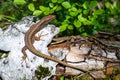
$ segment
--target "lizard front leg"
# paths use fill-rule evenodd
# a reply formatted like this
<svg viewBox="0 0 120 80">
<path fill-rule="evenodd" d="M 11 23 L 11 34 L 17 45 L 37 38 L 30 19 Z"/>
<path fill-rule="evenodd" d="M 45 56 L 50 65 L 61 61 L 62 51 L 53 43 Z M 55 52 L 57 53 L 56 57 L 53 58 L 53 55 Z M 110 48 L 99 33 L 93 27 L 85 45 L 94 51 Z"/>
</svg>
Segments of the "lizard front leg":
<svg viewBox="0 0 120 80">
<path fill-rule="evenodd" d="M 26 60 L 27 56 L 26 52 L 24 52 L 28 49 L 27 48 L 25 45 L 22 49 L 23 56 L 22 57 L 23 61 Z"/>
<path fill-rule="evenodd" d="M 22 49 L 23 57 L 22 55 L 22 60 L 25 61 L 27 57 L 26 50 L 28 49 L 25 45 Z M 34 36 L 31 40 L 32 40 L 32 45 L 34 43 L 35 39 L 39 39 Z"/>
<path fill-rule="evenodd" d="M 43 36 L 48 35 L 46 34 L 42 35 L 42 33 L 39 33 L 41 34 L 37 34 L 39 35 L 37 36 L 32 37 L 31 41 L 32 43 L 33 44 L 35 40 L 38 41 L 42 39 L 39 39 Z M 28 49 L 25 45 L 22 49 L 23 56 L 22 57 L 23 61 L 25 61 L 27 57 L 27 55 L 25 51 Z"/>
<path fill-rule="evenodd" d="M 34 40 L 38 41 L 41 40 L 41 37 L 47 35 L 49 33 L 45 34 L 41 34 L 44 32 L 40 32 L 42 33 L 38 34 L 38 36 L 36 36 L 35 35 Z"/>
<path fill-rule="evenodd" d="M 22 49 L 23 57 L 22 55 L 22 60 L 25 61 L 27 57 L 26 50 L 28 49 L 25 45 Z M 37 37 L 38 36 L 34 36 L 32 39 L 32 44 L 33 44 L 35 40 L 40 40 L 41 34 Z"/>
</svg>

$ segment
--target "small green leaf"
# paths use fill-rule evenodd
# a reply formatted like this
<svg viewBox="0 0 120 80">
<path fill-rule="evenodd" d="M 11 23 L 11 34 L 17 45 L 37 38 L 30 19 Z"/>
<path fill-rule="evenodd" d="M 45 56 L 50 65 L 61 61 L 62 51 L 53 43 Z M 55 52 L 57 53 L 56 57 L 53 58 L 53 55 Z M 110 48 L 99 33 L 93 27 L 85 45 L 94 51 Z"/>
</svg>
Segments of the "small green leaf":
<svg viewBox="0 0 120 80">
<path fill-rule="evenodd" d="M 36 2 L 38 0 L 33 0 L 31 1 Z"/>
<path fill-rule="evenodd" d="M 35 9 L 35 7 L 33 3 L 29 3 L 31 4 L 28 4 L 28 8 L 30 11 L 34 11 Z"/>
<path fill-rule="evenodd" d="M 35 10 L 33 13 L 34 16 L 38 16 L 42 14 L 42 11 L 38 10 Z"/>
<path fill-rule="evenodd" d="M 58 3 L 61 3 L 65 0 L 58 0 Z"/>
<path fill-rule="evenodd" d="M 79 28 L 82 24 L 81 23 L 79 20 L 75 20 L 74 23 L 75 27 Z"/>
<path fill-rule="evenodd" d="M 56 0 L 52 0 L 53 3 L 56 3 L 58 1 Z"/>
<path fill-rule="evenodd" d="M 54 13 L 54 9 L 51 9 L 49 13 L 51 14 Z"/>
<path fill-rule="evenodd" d="M 67 1 L 66 1 L 62 3 L 62 6 L 67 9 L 69 9 L 71 6 L 69 2 Z"/>
<path fill-rule="evenodd" d="M 60 80 L 64 80 L 64 76 L 62 76 L 61 75 Z"/>
<path fill-rule="evenodd" d="M 78 14 L 78 20 L 82 22 L 86 21 L 86 18 L 83 17 L 81 13 L 79 16 Z"/>
<path fill-rule="evenodd" d="M 72 16 L 66 15 L 66 20 L 70 19 L 71 17 Z M 69 23 L 69 22 L 68 21 L 68 23 Z"/>
<path fill-rule="evenodd" d="M 89 10 L 83 10 L 84 15 L 85 14 L 88 14 L 89 12 Z"/>
<path fill-rule="evenodd" d="M 60 11 L 62 8 L 61 6 L 57 6 L 56 11 Z"/>
<path fill-rule="evenodd" d="M 89 7 L 90 8 L 95 8 L 93 7 L 97 6 L 98 2 L 96 1 L 91 1 Z"/>
<path fill-rule="evenodd" d="M 52 9 L 54 6 L 54 4 L 53 3 L 49 3 L 49 5 Z"/>
<path fill-rule="evenodd" d="M 39 8 L 40 10 L 45 11 L 45 8 L 47 7 L 43 6 L 39 6 Z"/>
<path fill-rule="evenodd" d="M 72 7 L 71 10 L 73 11 L 77 11 L 77 8 L 76 7 Z"/>
<path fill-rule="evenodd" d="M 16 17 L 9 16 L 5 15 L 0 15 L 0 18 L 3 18 L 4 20 L 4 18 L 12 20 L 16 20 Z"/>
<path fill-rule="evenodd" d="M 79 12 L 76 7 L 72 7 L 68 10 L 69 12 L 69 14 L 74 17 L 74 16 L 78 15 L 78 11 Z"/>
<path fill-rule="evenodd" d="M 78 14 L 78 19 L 81 20 L 82 16 L 82 14 L 80 14 L 79 16 Z"/>
<path fill-rule="evenodd" d="M 78 15 L 78 14 L 77 10 L 76 12 L 72 12 L 71 10 L 70 14 L 72 17 L 73 15 L 73 17 Z"/>
<path fill-rule="evenodd" d="M 52 12 L 44 12 L 44 15 L 48 15 Z"/>
<path fill-rule="evenodd" d="M 103 9 L 98 9 L 100 10 L 95 10 L 93 14 L 96 15 L 101 15 L 105 12 L 104 11 Z"/>
<path fill-rule="evenodd" d="M 83 36 L 87 36 L 89 35 L 85 32 L 85 33 L 80 34 Z"/>
<path fill-rule="evenodd" d="M 73 30 L 73 26 L 72 25 L 68 25 L 68 29 L 71 30 Z"/>
<path fill-rule="evenodd" d="M 97 34 L 98 32 L 98 31 L 94 29 L 93 32 L 93 34 Z"/>
<path fill-rule="evenodd" d="M 51 7 L 39 6 L 40 10 L 43 11 L 44 15 L 49 15 L 51 13 L 50 8 Z M 54 11 L 52 8 L 52 13 Z"/>
<path fill-rule="evenodd" d="M 111 9 L 112 7 L 111 3 L 110 2 L 106 2 L 105 4 L 106 8 Z"/>
<path fill-rule="evenodd" d="M 50 8 L 49 7 L 45 7 L 44 15 L 49 15 L 50 13 Z"/>
<path fill-rule="evenodd" d="M 58 5 L 55 6 L 51 9 L 55 11 L 57 9 Z"/>
<path fill-rule="evenodd" d="M 78 11 L 77 9 L 78 13 L 82 13 L 82 9 L 78 9 Z"/>
<path fill-rule="evenodd" d="M 60 32 L 62 32 L 66 30 L 68 25 L 66 24 L 62 24 L 60 27 Z"/>
<path fill-rule="evenodd" d="M 83 6 L 84 9 L 88 9 L 89 5 L 88 1 L 85 1 L 82 6 Z"/>
<path fill-rule="evenodd" d="M 90 25 L 91 23 L 92 22 L 86 19 L 88 18 L 84 18 L 81 13 L 78 17 L 78 20 L 84 24 L 85 25 Z"/>
<path fill-rule="evenodd" d="M 85 25 L 91 25 L 91 21 L 90 21 L 86 19 L 83 23 Z"/>
<path fill-rule="evenodd" d="M 27 2 L 24 0 L 14 0 L 14 2 L 12 3 L 19 5 L 23 5 Z"/>
</svg>

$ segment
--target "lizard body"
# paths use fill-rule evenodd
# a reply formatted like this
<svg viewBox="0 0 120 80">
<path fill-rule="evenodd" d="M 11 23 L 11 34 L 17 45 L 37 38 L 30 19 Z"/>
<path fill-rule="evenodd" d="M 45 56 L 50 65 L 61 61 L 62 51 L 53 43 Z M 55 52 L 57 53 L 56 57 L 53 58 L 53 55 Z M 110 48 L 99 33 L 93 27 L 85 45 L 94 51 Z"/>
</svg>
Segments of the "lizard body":
<svg viewBox="0 0 120 80">
<path fill-rule="evenodd" d="M 79 70 L 83 72 L 87 72 L 87 71 L 82 69 L 75 66 L 73 66 L 62 61 L 56 58 L 51 57 L 40 52 L 41 51 L 36 50 L 34 46 L 33 46 L 35 34 L 39 31 L 44 27 L 44 25 L 48 24 L 50 21 L 56 18 L 55 15 L 51 15 L 47 16 L 41 19 L 40 22 L 39 22 L 36 24 L 30 27 L 30 29 L 26 32 L 25 37 L 25 45 L 22 49 L 22 51 L 24 55 L 25 58 L 28 56 L 26 55 L 25 50 L 28 49 L 34 54 L 40 57 L 42 57 L 46 59 L 51 60 L 55 62 L 59 63 L 65 66 L 73 68 Z"/>
</svg>

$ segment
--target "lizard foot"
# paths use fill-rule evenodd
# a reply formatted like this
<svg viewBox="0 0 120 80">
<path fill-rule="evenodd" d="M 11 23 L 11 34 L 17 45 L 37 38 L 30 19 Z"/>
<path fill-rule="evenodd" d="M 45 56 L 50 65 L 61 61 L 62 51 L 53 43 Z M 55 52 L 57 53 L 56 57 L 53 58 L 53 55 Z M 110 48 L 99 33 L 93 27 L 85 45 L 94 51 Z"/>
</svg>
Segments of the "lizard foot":
<svg viewBox="0 0 120 80">
<path fill-rule="evenodd" d="M 25 56 L 22 56 L 22 63 L 25 62 L 26 64 L 26 59 L 28 59 L 29 60 L 27 56 L 23 55 Z"/>
<path fill-rule="evenodd" d="M 26 63 L 26 58 L 28 58 L 26 53 L 25 50 L 26 52 L 27 48 L 25 45 L 22 49 L 23 56 L 22 57 L 22 64 L 25 60 Z M 30 59 L 28 59 L 28 60 L 29 60 Z"/>
</svg>

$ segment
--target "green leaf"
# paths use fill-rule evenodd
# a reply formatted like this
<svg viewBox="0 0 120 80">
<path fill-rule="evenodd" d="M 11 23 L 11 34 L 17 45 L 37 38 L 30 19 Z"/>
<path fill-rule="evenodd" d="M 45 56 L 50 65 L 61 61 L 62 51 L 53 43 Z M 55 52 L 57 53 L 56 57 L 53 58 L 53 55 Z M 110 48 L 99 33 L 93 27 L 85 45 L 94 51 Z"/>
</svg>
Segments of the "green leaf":
<svg viewBox="0 0 120 80">
<path fill-rule="evenodd" d="M 51 9 L 55 11 L 57 9 L 58 5 L 55 6 Z"/>
<path fill-rule="evenodd" d="M 38 16 L 42 14 L 42 11 L 38 10 L 35 10 L 33 13 L 34 16 Z"/>
<path fill-rule="evenodd" d="M 31 1 L 36 2 L 38 0 L 33 0 Z"/>
<path fill-rule="evenodd" d="M 44 15 L 48 15 L 52 12 L 44 12 Z"/>
<path fill-rule="evenodd" d="M 97 6 L 98 2 L 96 1 L 91 1 L 89 7 L 90 8 L 95 8 L 93 7 Z"/>
<path fill-rule="evenodd" d="M 120 6 L 119 2 L 115 1 L 113 4 L 113 8 L 117 9 L 120 14 Z"/>
<path fill-rule="evenodd" d="M 78 9 L 78 11 L 77 9 L 78 13 L 82 13 L 82 9 Z"/>
<path fill-rule="evenodd" d="M 62 24 L 60 27 L 60 32 L 62 32 L 66 30 L 68 25 L 69 24 Z"/>
<path fill-rule="evenodd" d="M 71 11 L 77 11 L 77 8 L 75 7 L 71 7 Z"/>
<path fill-rule="evenodd" d="M 79 28 L 82 24 L 81 23 L 79 20 L 75 20 L 74 23 L 75 27 Z"/>
<path fill-rule="evenodd" d="M 83 23 L 85 25 L 91 25 L 91 21 L 90 21 L 86 19 Z"/>
<path fill-rule="evenodd" d="M 78 20 L 82 22 L 86 21 L 86 18 L 82 17 L 82 14 L 78 15 Z"/>
<path fill-rule="evenodd" d="M 12 20 L 16 20 L 16 18 L 11 16 L 4 15 L 0 15 L 0 18 L 3 19 L 4 18 Z"/>
<path fill-rule="evenodd" d="M 64 76 L 62 76 L 61 75 L 60 80 L 64 80 Z"/>
<path fill-rule="evenodd" d="M 70 15 L 74 17 L 74 16 L 78 15 L 78 11 L 79 12 L 76 7 L 73 6 L 68 10 Z"/>
<path fill-rule="evenodd" d="M 50 8 L 48 7 L 46 7 L 44 13 L 45 15 L 49 15 L 50 13 Z"/>
<path fill-rule="evenodd" d="M 53 3 L 56 3 L 58 1 L 56 0 L 52 0 Z"/>
<path fill-rule="evenodd" d="M 27 2 L 24 0 L 14 0 L 14 2 L 12 3 L 19 5 L 23 5 Z"/>
<path fill-rule="evenodd" d="M 83 36 L 87 36 L 89 35 L 85 32 L 85 33 L 80 34 Z"/>
<path fill-rule="evenodd" d="M 116 1 L 114 2 L 112 3 L 114 4 L 112 4 L 108 2 L 106 2 L 105 6 L 109 9 L 110 9 L 111 14 L 116 15 L 117 13 L 118 15 L 120 11 L 120 7 L 118 2 Z"/>
<path fill-rule="evenodd" d="M 97 30 L 93 30 L 93 34 L 97 34 L 99 32 Z"/>
<path fill-rule="evenodd" d="M 56 11 L 60 11 L 62 8 L 61 6 L 57 6 Z"/>
<path fill-rule="evenodd" d="M 70 15 L 74 17 L 78 15 L 78 14 L 77 10 L 76 12 L 70 12 Z"/>
<path fill-rule="evenodd" d="M 85 1 L 82 6 L 83 6 L 84 9 L 88 9 L 89 5 L 88 1 Z"/>
<path fill-rule="evenodd" d="M 62 3 L 62 6 L 67 9 L 69 9 L 71 6 L 69 2 L 67 1 L 66 1 Z"/>
<path fill-rule="evenodd" d="M 51 7 L 39 6 L 40 10 L 43 11 L 44 15 L 49 15 L 51 13 L 50 8 Z M 53 9 L 52 12 L 54 11 Z"/>
<path fill-rule="evenodd" d="M 58 3 L 61 3 L 65 0 L 58 0 Z"/>
<path fill-rule="evenodd" d="M 54 13 L 55 10 L 53 9 L 51 9 L 49 13 L 51 14 Z"/>
<path fill-rule="evenodd" d="M 106 8 L 111 9 L 112 7 L 111 3 L 110 2 L 106 2 L 105 4 Z"/>
<path fill-rule="evenodd" d="M 75 16 L 79 15 L 78 14 L 78 11 L 70 11 L 69 14 L 74 17 Z"/>
<path fill-rule="evenodd" d="M 66 15 L 66 20 L 70 19 L 71 17 L 72 16 Z M 68 23 L 69 23 L 69 22 L 68 21 Z"/>
<path fill-rule="evenodd" d="M 89 10 L 83 10 L 83 14 L 88 14 L 89 12 Z"/>
<path fill-rule="evenodd" d="M 72 25 L 68 25 L 68 29 L 71 30 L 73 30 L 73 26 Z"/>
<path fill-rule="evenodd" d="M 53 3 L 49 3 L 50 8 L 53 8 L 54 6 L 54 4 Z"/>
<path fill-rule="evenodd" d="M 28 8 L 30 11 L 34 11 L 35 9 L 35 7 L 33 3 L 29 3 L 31 4 L 28 4 Z"/>
<path fill-rule="evenodd" d="M 40 10 L 45 11 L 45 8 L 47 7 L 43 6 L 39 6 L 39 8 Z"/>
<path fill-rule="evenodd" d="M 103 9 L 98 9 L 100 10 L 96 10 L 92 13 L 95 15 L 101 15 L 105 12 L 104 11 Z"/>
</svg>

